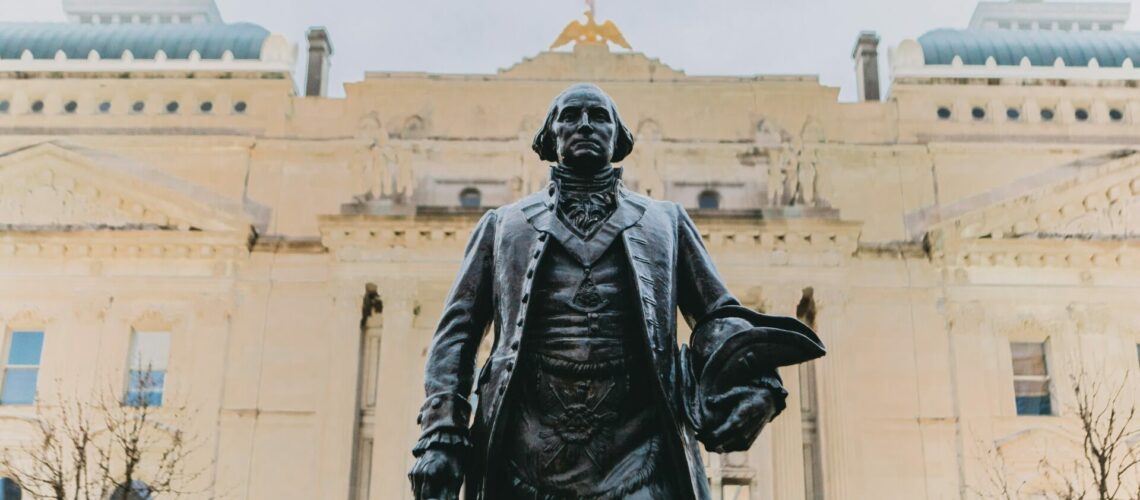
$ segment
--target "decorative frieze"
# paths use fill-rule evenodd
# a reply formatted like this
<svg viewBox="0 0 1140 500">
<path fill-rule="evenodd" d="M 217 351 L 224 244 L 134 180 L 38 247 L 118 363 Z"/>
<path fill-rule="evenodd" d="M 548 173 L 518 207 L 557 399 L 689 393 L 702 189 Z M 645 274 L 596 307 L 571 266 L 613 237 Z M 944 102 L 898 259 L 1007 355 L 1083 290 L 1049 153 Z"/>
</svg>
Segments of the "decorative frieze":
<svg viewBox="0 0 1140 500">
<path fill-rule="evenodd" d="M 746 224 L 730 224 L 719 220 L 698 220 L 697 225 L 702 228 L 701 238 L 714 253 L 748 252 L 751 259 L 756 251 L 766 255 L 757 263 L 777 266 L 798 265 L 802 256 L 810 255 L 813 263 L 836 267 L 857 250 L 861 224 L 829 220 L 808 220 L 752 221 Z M 439 215 L 393 216 L 365 215 L 325 216 L 320 217 L 321 242 L 335 253 L 347 248 L 363 248 L 375 250 L 461 248 L 466 242 L 478 219 L 476 215 L 443 214 Z"/>
</svg>

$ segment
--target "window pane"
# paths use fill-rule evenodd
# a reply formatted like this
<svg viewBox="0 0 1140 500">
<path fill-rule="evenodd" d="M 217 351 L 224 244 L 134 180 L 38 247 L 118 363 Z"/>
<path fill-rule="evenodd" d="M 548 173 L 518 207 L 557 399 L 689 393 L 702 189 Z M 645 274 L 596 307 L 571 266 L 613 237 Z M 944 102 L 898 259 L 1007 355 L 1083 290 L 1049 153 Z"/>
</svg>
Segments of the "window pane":
<svg viewBox="0 0 1140 500">
<path fill-rule="evenodd" d="M 1013 363 L 1013 375 L 1032 375 L 1043 376 L 1047 375 L 1047 371 L 1044 347 L 1044 343 L 1011 343 L 1011 351 Z"/>
<path fill-rule="evenodd" d="M 38 369 L 18 368 L 5 369 L 5 374 L 2 392 L 0 395 L 0 404 L 34 404 L 38 374 Z"/>
<path fill-rule="evenodd" d="M 143 404 L 156 407 L 162 405 L 165 372 L 160 371 L 130 370 L 125 404 L 132 406 L 139 406 Z"/>
<path fill-rule="evenodd" d="M 154 371 L 165 371 L 167 367 L 168 356 L 170 347 L 170 337 L 169 332 L 158 332 L 138 331 L 133 334 L 129 364 L 128 369 L 133 370 L 149 368 Z"/>
<path fill-rule="evenodd" d="M 704 191 L 699 194 L 698 199 L 698 208 L 703 209 L 715 209 L 719 208 L 720 195 L 714 191 Z"/>
<path fill-rule="evenodd" d="M 43 336 L 43 332 L 18 331 L 12 333 L 8 361 L 8 365 L 29 365 L 34 366 L 39 365 L 42 351 Z"/>
<path fill-rule="evenodd" d="M 1049 392 L 1048 381 L 1042 380 L 1034 380 L 1026 381 L 1023 380 L 1019 381 L 1015 381 L 1015 388 L 1017 415 L 1051 415 L 1051 400 Z"/>
<path fill-rule="evenodd" d="M 0 479 L 0 500 L 21 500 L 22 492 L 18 484 L 10 478 L 6 477 Z"/>
</svg>

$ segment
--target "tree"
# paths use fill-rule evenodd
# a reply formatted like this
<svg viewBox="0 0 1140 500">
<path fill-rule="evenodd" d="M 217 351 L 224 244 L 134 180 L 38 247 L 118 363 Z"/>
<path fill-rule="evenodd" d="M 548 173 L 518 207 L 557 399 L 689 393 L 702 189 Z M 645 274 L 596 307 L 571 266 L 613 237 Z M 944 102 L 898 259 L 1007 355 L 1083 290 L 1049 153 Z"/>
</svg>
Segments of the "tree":
<svg viewBox="0 0 1140 500">
<path fill-rule="evenodd" d="M 98 392 L 93 401 L 76 398 L 69 400 L 60 397 L 58 406 L 51 407 L 37 403 L 33 441 L 5 453 L 0 463 L 29 496 L 39 499 L 72 500 L 142 500 L 160 494 L 176 497 L 201 492 L 189 490 L 205 471 L 188 469 L 190 459 L 201 443 L 180 428 L 194 416 L 185 406 L 165 404 L 162 399 L 163 373 L 154 371 L 148 367 L 132 370 L 126 394 L 121 396 L 111 389 Z"/>
<path fill-rule="evenodd" d="M 1130 447 L 1129 441 L 1140 434 L 1135 398 L 1126 396 L 1129 386 L 1127 373 L 1117 384 L 1105 385 L 1106 378 L 1090 376 L 1083 368 L 1069 377 L 1069 388 L 1074 398 L 1069 410 L 1077 423 L 1081 454 L 1071 460 L 1061 462 L 1044 455 L 1038 462 L 1037 477 L 1030 481 L 1016 481 L 1011 478 L 1000 448 L 985 449 L 984 464 L 989 493 L 976 492 L 983 497 L 1020 498 L 1022 491 L 1028 491 L 1036 497 L 1063 500 L 1080 500 L 1087 499 L 1108 500 L 1121 499 L 1140 500 L 1140 451 Z"/>
</svg>

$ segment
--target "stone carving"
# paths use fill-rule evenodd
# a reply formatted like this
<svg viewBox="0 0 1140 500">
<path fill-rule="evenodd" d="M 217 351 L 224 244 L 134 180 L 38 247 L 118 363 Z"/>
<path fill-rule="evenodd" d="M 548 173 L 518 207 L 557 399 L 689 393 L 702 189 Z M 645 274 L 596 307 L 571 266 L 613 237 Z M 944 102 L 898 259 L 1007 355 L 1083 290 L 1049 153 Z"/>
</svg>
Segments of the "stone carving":
<svg viewBox="0 0 1140 500">
<path fill-rule="evenodd" d="M 793 318 L 767 316 L 742 306 L 721 281 L 693 223 L 677 204 L 654 200 L 625 189 L 618 164 L 632 152 L 635 138 L 623 124 L 613 101 L 597 86 L 579 83 L 558 95 L 532 146 L 542 160 L 551 162 L 549 186 L 512 204 L 488 212 L 475 228 L 428 354 L 425 379 L 426 400 L 417 419 L 424 432 L 412 451 L 417 459 L 409 475 L 416 499 L 456 499 L 464 481 L 468 499 L 529 498 L 711 498 L 698 441 L 711 451 L 723 453 L 747 450 L 767 423 L 782 411 L 786 394 L 775 368 L 823 356 L 824 348 L 811 329 Z M 473 377 L 477 352 L 491 321 L 497 322 L 487 364 Z M 676 325 L 678 307 L 693 327 L 690 343 L 678 349 Z M 790 245 L 813 244 L 792 235 Z M 835 236 L 819 238 L 824 246 L 835 244 Z M 477 409 L 468 400 L 474 385 Z"/>
<path fill-rule="evenodd" d="M 0 224 L 32 226 L 62 226 L 119 227 L 144 225 L 165 226 L 171 223 L 169 218 L 163 214 L 152 211 L 140 204 L 125 199 L 47 167 L 43 167 L 24 175 L 11 178 L 0 184 Z"/>
</svg>

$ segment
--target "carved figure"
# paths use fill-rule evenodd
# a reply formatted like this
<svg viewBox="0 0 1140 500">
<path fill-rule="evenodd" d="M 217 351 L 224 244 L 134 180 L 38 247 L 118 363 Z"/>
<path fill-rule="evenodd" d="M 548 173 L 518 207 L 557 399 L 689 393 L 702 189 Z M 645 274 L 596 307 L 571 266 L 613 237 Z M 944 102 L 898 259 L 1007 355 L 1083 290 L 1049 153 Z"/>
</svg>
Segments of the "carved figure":
<svg viewBox="0 0 1140 500">
<path fill-rule="evenodd" d="M 609 96 L 593 84 L 576 84 L 556 97 L 532 146 L 542 160 L 552 162 L 550 184 L 541 191 L 486 213 L 474 230 L 430 348 L 425 375 L 426 400 L 418 417 L 423 434 L 412 450 L 417 459 L 409 475 L 416 499 L 457 498 L 464 481 L 467 499 L 562 498 L 710 499 L 698 441 L 714 452 L 747 450 L 765 425 L 783 410 L 786 393 L 775 368 L 823 356 L 824 348 L 810 328 L 792 318 L 768 316 L 747 309 L 726 289 L 686 211 L 675 203 L 650 199 L 623 188 L 618 163 L 632 151 L 634 140 Z M 475 376 L 476 349 L 493 322 L 494 341 L 489 360 Z M 679 346 L 676 337 L 677 308 L 693 328 L 691 345 Z M 473 383 L 478 397 L 477 409 L 469 403 Z"/>
</svg>

